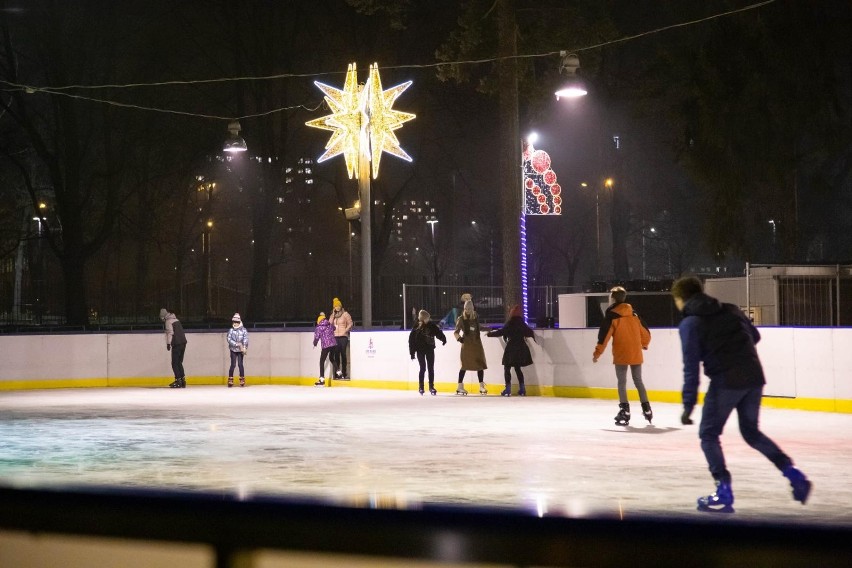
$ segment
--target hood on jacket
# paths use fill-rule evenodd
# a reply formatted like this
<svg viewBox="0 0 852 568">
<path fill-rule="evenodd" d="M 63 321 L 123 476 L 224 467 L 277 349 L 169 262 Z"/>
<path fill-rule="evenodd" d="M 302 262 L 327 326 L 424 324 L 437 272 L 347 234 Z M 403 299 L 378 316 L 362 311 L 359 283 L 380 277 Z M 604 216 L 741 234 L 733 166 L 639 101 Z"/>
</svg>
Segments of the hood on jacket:
<svg viewBox="0 0 852 568">
<path fill-rule="evenodd" d="M 617 314 L 622 317 L 632 316 L 634 312 L 632 305 L 626 302 L 619 302 L 621 303 L 616 303 L 608 307 L 606 311 L 611 311 Z"/>
<path fill-rule="evenodd" d="M 695 295 L 685 302 L 683 312 L 684 316 L 692 315 L 705 316 L 716 314 L 722 311 L 722 305 L 717 299 L 702 293 Z"/>
</svg>

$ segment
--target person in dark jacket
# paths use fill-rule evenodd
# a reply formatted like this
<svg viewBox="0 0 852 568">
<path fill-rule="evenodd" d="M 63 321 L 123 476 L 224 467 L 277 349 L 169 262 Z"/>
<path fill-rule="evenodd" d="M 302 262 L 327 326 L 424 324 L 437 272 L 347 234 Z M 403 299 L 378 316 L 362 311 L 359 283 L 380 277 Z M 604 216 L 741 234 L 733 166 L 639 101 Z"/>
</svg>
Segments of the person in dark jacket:
<svg viewBox="0 0 852 568">
<path fill-rule="evenodd" d="M 164 322 L 164 326 L 167 351 L 171 351 L 171 364 L 175 379 L 169 386 L 172 388 L 186 388 L 186 381 L 183 363 L 187 342 L 185 334 L 181 323 L 175 315 L 175 314 L 163 307 L 159 313 L 160 319 Z"/>
<path fill-rule="evenodd" d="M 438 393 L 434 387 L 434 367 L 436 339 L 441 341 L 442 345 L 446 345 L 446 336 L 437 324 L 432 321 L 429 313 L 425 310 L 419 310 L 417 323 L 410 333 L 408 342 L 411 359 L 417 358 L 419 365 L 419 394 L 424 395 L 424 376 L 428 368 L 428 381 L 430 394 L 434 396 Z"/>
<path fill-rule="evenodd" d="M 711 380 L 705 396 L 699 434 L 703 451 L 716 486 L 716 492 L 697 501 L 699 511 L 733 512 L 734 497 L 731 485 L 731 475 L 726 465 L 719 438 L 731 413 L 736 409 L 741 433 L 746 442 L 769 459 L 791 483 L 793 499 L 805 504 L 813 485 L 777 445 L 758 429 L 759 413 L 765 378 L 755 345 L 760 339 L 760 333 L 737 306 L 721 302 L 703 293 L 702 282 L 694 277 L 684 277 L 673 283 L 671 291 L 675 304 L 684 317 L 678 327 L 682 344 L 684 383 L 682 393 L 683 405 L 682 424 L 688 425 L 693 423 L 690 417 L 698 398 L 699 380 L 699 365 L 703 362 L 704 372 Z"/>
<path fill-rule="evenodd" d="M 511 397 L 511 368 L 515 370 L 519 382 L 518 396 L 526 396 L 524 375 L 521 368 L 533 364 L 530 350 L 526 342 L 526 338 L 535 338 L 533 330 L 527 326 L 523 319 L 520 305 L 514 305 L 510 311 L 508 320 L 503 327 L 488 332 L 487 337 L 504 337 L 507 341 L 502 359 L 504 370 L 505 387 L 500 396 Z"/>
<path fill-rule="evenodd" d="M 651 334 L 646 324 L 626 301 L 627 292 L 622 286 L 616 286 L 610 290 L 611 305 L 605 310 L 605 317 L 599 329 L 598 340 L 593 353 L 593 362 L 596 363 L 606 348 L 608 341 L 612 339 L 613 362 L 617 381 L 617 389 L 619 400 L 619 411 L 615 418 L 615 425 L 628 426 L 631 417 L 626 385 L 628 366 L 639 397 L 644 418 L 651 424 L 653 414 L 642 377 L 643 350 L 647 350 L 651 339 Z"/>
</svg>

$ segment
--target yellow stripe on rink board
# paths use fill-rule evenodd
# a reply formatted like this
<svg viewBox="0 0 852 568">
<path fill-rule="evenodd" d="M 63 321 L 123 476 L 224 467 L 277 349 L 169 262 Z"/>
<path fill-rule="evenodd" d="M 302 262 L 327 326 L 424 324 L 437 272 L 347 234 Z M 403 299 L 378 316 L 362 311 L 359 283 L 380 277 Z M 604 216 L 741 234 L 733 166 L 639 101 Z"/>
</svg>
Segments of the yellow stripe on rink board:
<svg viewBox="0 0 852 568">
<path fill-rule="evenodd" d="M 76 388 L 137 387 L 145 388 L 164 387 L 173 381 L 173 376 L 163 377 L 151 377 L 17 380 L 0 381 L 0 391 Z M 761 404 L 771 408 L 852 414 L 852 400 L 842 400 L 807 398 L 793 398 L 765 396 Z M 563 398 L 617 400 L 618 396 L 616 388 L 552 386 L 540 386 L 527 384 L 527 395 Z M 405 382 L 359 379 L 348 381 L 330 380 L 326 378 L 326 386 L 389 390 L 418 390 L 418 381 Z M 313 386 L 317 379 L 313 377 L 280 376 L 276 377 L 255 377 L 248 375 L 245 382 L 250 385 L 274 385 Z M 681 393 L 677 391 L 647 391 L 651 402 L 681 403 Z M 227 385 L 227 378 L 219 376 L 193 376 L 187 378 L 187 385 Z M 457 382 L 435 383 L 439 393 L 455 393 Z M 488 395 L 499 395 L 503 388 L 503 384 L 489 384 Z M 476 381 L 465 381 L 465 387 L 470 394 L 478 394 Z M 635 390 L 627 389 L 630 402 L 639 401 Z M 517 383 L 513 382 L 513 393 L 517 392 Z M 703 400 L 703 393 L 699 393 L 699 405 Z"/>
</svg>

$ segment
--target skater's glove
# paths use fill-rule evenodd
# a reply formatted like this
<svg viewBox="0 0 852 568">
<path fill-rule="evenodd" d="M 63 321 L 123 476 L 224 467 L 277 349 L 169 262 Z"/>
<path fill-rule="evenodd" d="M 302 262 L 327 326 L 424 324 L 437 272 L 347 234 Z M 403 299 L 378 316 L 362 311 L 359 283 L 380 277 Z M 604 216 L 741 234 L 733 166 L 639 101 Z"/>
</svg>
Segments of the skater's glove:
<svg viewBox="0 0 852 568">
<path fill-rule="evenodd" d="M 166 345 L 167 351 L 170 351 L 171 349 L 171 345 L 169 344 Z"/>
<path fill-rule="evenodd" d="M 681 423 L 684 425 L 692 425 L 694 422 L 690 417 L 692 411 L 690 410 L 684 409 L 684 410 L 681 416 Z"/>
</svg>

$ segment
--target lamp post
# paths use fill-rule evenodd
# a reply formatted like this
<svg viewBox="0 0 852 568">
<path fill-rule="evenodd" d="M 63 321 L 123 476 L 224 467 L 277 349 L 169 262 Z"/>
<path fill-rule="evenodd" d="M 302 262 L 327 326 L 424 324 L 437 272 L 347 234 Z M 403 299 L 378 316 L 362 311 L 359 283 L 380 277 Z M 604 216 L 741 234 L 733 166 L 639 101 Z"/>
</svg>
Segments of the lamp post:
<svg viewBox="0 0 852 568">
<path fill-rule="evenodd" d="M 646 275 L 646 233 L 644 225 L 641 232 L 642 240 L 642 279 L 646 280 L 647 276 Z M 647 230 L 652 234 L 656 234 L 656 230 L 655 227 L 651 227 Z"/>
<path fill-rule="evenodd" d="M 205 315 L 205 319 L 209 321 L 212 315 L 211 302 L 211 266 L 212 262 L 211 251 L 211 233 L 213 225 L 213 219 L 208 219 L 205 224 L 202 234 L 202 247 L 203 267 L 202 284 L 204 292 L 203 296 Z"/>
</svg>

